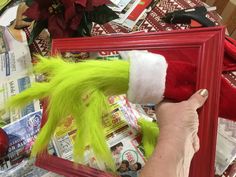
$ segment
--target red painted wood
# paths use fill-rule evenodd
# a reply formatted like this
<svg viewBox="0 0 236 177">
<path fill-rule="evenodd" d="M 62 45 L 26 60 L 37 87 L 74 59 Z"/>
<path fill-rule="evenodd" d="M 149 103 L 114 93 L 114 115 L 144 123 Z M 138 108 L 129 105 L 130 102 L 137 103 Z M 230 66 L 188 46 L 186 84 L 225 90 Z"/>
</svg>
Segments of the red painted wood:
<svg viewBox="0 0 236 177">
<path fill-rule="evenodd" d="M 109 177 L 113 177 L 116 176 L 110 173 L 106 173 L 103 171 L 88 167 L 84 165 L 72 163 L 71 161 L 64 159 L 51 155 L 45 153 L 43 154 L 38 156 L 37 158 L 36 165 L 49 171 L 52 171 L 58 173 L 67 177 Z"/>
<path fill-rule="evenodd" d="M 137 49 L 143 49 L 151 51 L 159 51 L 165 55 L 182 60 L 189 60 L 189 62 L 194 62 L 197 66 L 197 81 L 196 90 L 200 88 L 207 88 L 209 91 L 209 95 L 207 103 L 199 111 L 199 117 L 200 123 L 199 132 L 200 144 L 201 146 L 199 152 L 195 155 L 191 165 L 190 176 L 193 177 L 214 177 L 214 167 L 216 144 L 218 113 L 220 86 L 220 81 L 223 55 L 224 27 L 215 27 L 210 28 L 164 32 L 158 32 L 142 34 L 130 34 L 107 36 L 102 36 L 90 38 L 81 38 L 59 39 L 53 40 L 52 45 L 52 55 L 56 55 L 57 52 L 74 51 L 113 51 Z M 110 174 L 80 165 L 79 168 L 74 168 L 73 163 L 59 158 L 44 154 L 43 158 L 38 157 L 36 164 L 40 167 L 53 171 L 66 176 L 72 176 L 89 177 L 112 176 Z M 44 116 L 44 123 L 47 118 Z"/>
</svg>

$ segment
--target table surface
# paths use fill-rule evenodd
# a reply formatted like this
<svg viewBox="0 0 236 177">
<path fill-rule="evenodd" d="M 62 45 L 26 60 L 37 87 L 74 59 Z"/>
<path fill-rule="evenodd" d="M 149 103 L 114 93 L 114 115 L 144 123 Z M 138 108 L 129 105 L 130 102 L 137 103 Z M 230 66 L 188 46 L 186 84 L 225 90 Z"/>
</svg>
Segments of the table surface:
<svg viewBox="0 0 236 177">
<path fill-rule="evenodd" d="M 133 31 L 141 30 L 145 30 L 149 32 L 164 31 L 179 30 L 188 29 L 189 27 L 188 25 L 184 25 L 178 24 L 176 25 L 164 23 L 161 19 L 166 13 L 173 12 L 174 10 L 190 8 L 197 6 L 203 5 L 203 3 L 199 0 L 161 0 L 152 10 L 148 15 L 144 21 L 139 29 L 134 29 Z M 104 25 L 101 25 L 95 24 L 92 31 L 92 34 L 96 36 L 97 35 L 101 35 L 115 33 L 124 33 L 133 32 L 121 26 L 120 26 L 113 23 L 108 23 Z M 221 20 L 221 19 L 218 14 L 214 11 L 208 13 L 207 17 L 218 25 Z"/>
</svg>

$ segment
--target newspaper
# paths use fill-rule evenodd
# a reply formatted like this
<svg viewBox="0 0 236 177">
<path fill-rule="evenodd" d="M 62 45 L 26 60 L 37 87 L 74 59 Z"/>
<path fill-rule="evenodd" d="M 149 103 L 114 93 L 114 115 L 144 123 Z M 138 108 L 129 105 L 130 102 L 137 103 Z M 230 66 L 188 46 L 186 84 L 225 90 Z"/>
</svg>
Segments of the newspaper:
<svg viewBox="0 0 236 177">
<path fill-rule="evenodd" d="M 156 5 L 159 1 L 160 0 L 141 0 L 137 1 L 129 0 L 121 0 L 118 5 L 115 5 L 113 4 L 108 7 L 115 11 L 116 11 L 119 16 L 119 18 L 112 21 L 115 23 L 122 26 L 127 28 L 129 30 L 139 30 L 139 29 L 141 25 L 145 20 L 148 14 Z"/>
<path fill-rule="evenodd" d="M 115 5 L 118 5 L 121 0 L 110 0 L 111 3 Z"/>
<path fill-rule="evenodd" d="M 127 18 L 122 25 L 132 30 L 136 25 L 138 30 L 139 27 L 145 19 L 147 15 L 147 10 L 144 10 L 138 17 L 137 19 L 133 20 Z"/>
<path fill-rule="evenodd" d="M 123 9 L 129 4 L 131 0 L 117 0 L 119 1 L 116 0 L 114 1 L 110 1 L 114 4 L 111 4 L 107 5 L 109 8 L 116 12 L 122 12 Z"/>
<path fill-rule="evenodd" d="M 11 30 L 7 27 L 4 27 L 0 26 L 0 77 L 3 78 L 11 76 L 16 76 L 20 73 L 24 73 L 26 76 L 28 73 L 28 71 L 32 69 L 31 55 L 27 41 L 26 36 L 26 34 L 21 30 Z"/>
<path fill-rule="evenodd" d="M 7 155 L 0 160 L 0 177 L 17 177 L 21 176 L 34 177 L 41 176 L 44 174 L 49 173 L 44 170 L 39 169 L 34 166 L 34 159 L 29 159 L 30 154 L 32 145 L 40 129 L 40 125 L 42 114 L 42 110 L 35 112 L 31 113 L 12 123 L 3 127 L 4 131 L 8 134 L 9 140 L 9 147 Z M 53 146 L 49 145 L 49 152 L 54 152 Z"/>
<path fill-rule="evenodd" d="M 122 24 L 132 12 L 138 4 L 139 4 L 140 0 L 131 0 L 125 8 L 118 14 L 119 18 L 112 21 L 119 24 Z"/>
<path fill-rule="evenodd" d="M 151 1 L 156 2 L 152 0 L 140 0 L 140 2 L 133 10 L 129 15 L 125 21 L 124 21 L 122 25 L 129 28 L 129 29 L 133 29 L 135 25 L 139 22 L 140 25 L 142 20 L 143 22 L 146 17 L 148 12 L 150 12 L 152 8 L 151 5 L 149 8 L 149 5 L 153 2 Z"/>
<path fill-rule="evenodd" d="M 27 43 L 25 34 L 22 33 L 22 31 L 18 31 L 18 35 L 22 37 L 22 41 L 19 41 L 14 38 L 7 27 L 1 27 L 1 34 L 3 39 L 2 40 L 4 48 L 2 46 L 2 51 L 6 51 L 0 54 L 0 79 L 1 77 L 0 84 L 0 117 L 3 121 L 3 123 L 7 124 L 16 120 L 32 112 L 39 110 L 40 106 L 39 101 L 35 101 L 29 104 L 22 109 L 17 109 L 5 110 L 4 107 L 6 102 L 10 97 L 15 95 L 21 92 L 27 88 L 31 85 L 31 83 L 35 81 L 35 77 L 33 75 L 29 75 L 29 70 L 32 70 L 31 55 Z"/>
<path fill-rule="evenodd" d="M 5 110 L 4 107 L 6 102 L 10 97 L 15 95 L 21 92 L 27 88 L 35 81 L 35 77 L 33 75 L 29 76 L 22 74 L 20 74 L 16 77 L 9 77 L 4 79 L 0 81 L 0 116 L 5 123 L 7 124 L 16 120 L 32 112 L 36 111 L 40 109 L 40 104 L 38 100 L 35 101 L 28 104 L 28 105 L 21 109 L 13 108 L 15 109 Z"/>
<path fill-rule="evenodd" d="M 224 173 L 224 172 L 228 167 L 236 158 L 236 122 L 220 118 L 219 117 L 218 132 L 217 137 L 216 156 L 215 166 L 216 168 L 216 174 L 221 175 Z"/>
<path fill-rule="evenodd" d="M 140 146 L 141 140 L 139 132 L 139 127 L 137 121 L 138 118 L 141 117 L 152 120 L 152 119 L 141 113 L 130 105 L 132 104 L 127 101 L 126 96 L 122 95 L 120 96 L 114 96 L 109 98 L 109 102 L 111 107 L 111 118 L 105 117 L 103 121 L 103 124 L 107 141 L 116 164 L 117 170 L 119 173 L 124 175 L 130 173 L 136 173 L 132 175 L 138 176 L 137 175 L 140 168 L 132 170 L 129 169 L 136 166 L 141 167 L 145 164 L 146 159 L 145 159 L 142 147 Z M 73 160 L 72 153 L 76 130 L 74 119 L 72 117 L 68 117 L 66 121 L 62 123 L 60 127 L 57 128 L 53 139 L 53 143 L 58 156 L 66 159 Z M 97 160 L 91 150 L 87 150 L 85 153 L 85 165 L 102 170 L 107 170 L 105 164 Z M 121 169 L 124 163 L 128 164 L 129 166 L 126 171 Z"/>
<path fill-rule="evenodd" d="M 26 64 L 25 60 L 22 60 L 22 58 L 18 58 L 16 57 L 16 53 L 13 51 L 10 51 L 0 54 L 0 77 L 2 78 L 11 76 L 15 76 L 19 74 L 20 73 L 24 73 L 26 76 L 29 71 L 31 67 L 32 69 L 32 64 Z"/>
<path fill-rule="evenodd" d="M 7 47 L 5 41 L 3 33 L 4 31 L 4 27 L 2 26 L 0 26 L 0 54 L 5 53 L 7 51 Z"/>
<path fill-rule="evenodd" d="M 119 55 L 118 51 L 99 51 L 97 52 L 91 52 L 89 53 L 89 57 L 95 59 L 110 60 L 114 60 L 121 59 L 120 55 Z"/>
<path fill-rule="evenodd" d="M 52 141 L 54 145 L 56 152 L 58 156 L 67 159 L 72 159 L 72 152 L 75 136 L 76 130 L 75 121 L 72 117 L 68 117 L 55 131 L 53 141 Z"/>
</svg>

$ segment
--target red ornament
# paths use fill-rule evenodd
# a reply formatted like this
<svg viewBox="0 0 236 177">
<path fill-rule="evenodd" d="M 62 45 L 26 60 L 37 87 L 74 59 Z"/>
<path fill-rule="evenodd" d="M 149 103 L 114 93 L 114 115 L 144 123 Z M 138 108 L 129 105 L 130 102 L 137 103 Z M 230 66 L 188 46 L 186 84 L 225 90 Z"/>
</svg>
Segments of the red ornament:
<svg viewBox="0 0 236 177">
<path fill-rule="evenodd" d="M 9 144 L 9 140 L 8 136 L 5 131 L 1 128 L 0 129 L 0 157 L 1 157 L 5 156 L 8 150 Z"/>
</svg>

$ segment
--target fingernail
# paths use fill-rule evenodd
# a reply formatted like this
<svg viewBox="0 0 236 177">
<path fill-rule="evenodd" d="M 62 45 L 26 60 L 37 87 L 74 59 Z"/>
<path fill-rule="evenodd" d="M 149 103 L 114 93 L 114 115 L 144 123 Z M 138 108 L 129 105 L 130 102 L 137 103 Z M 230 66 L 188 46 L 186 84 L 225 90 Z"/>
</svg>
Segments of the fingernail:
<svg viewBox="0 0 236 177">
<path fill-rule="evenodd" d="M 206 89 L 201 89 L 200 91 L 199 89 L 199 94 L 203 97 L 207 97 L 208 95 L 208 90 Z"/>
</svg>

